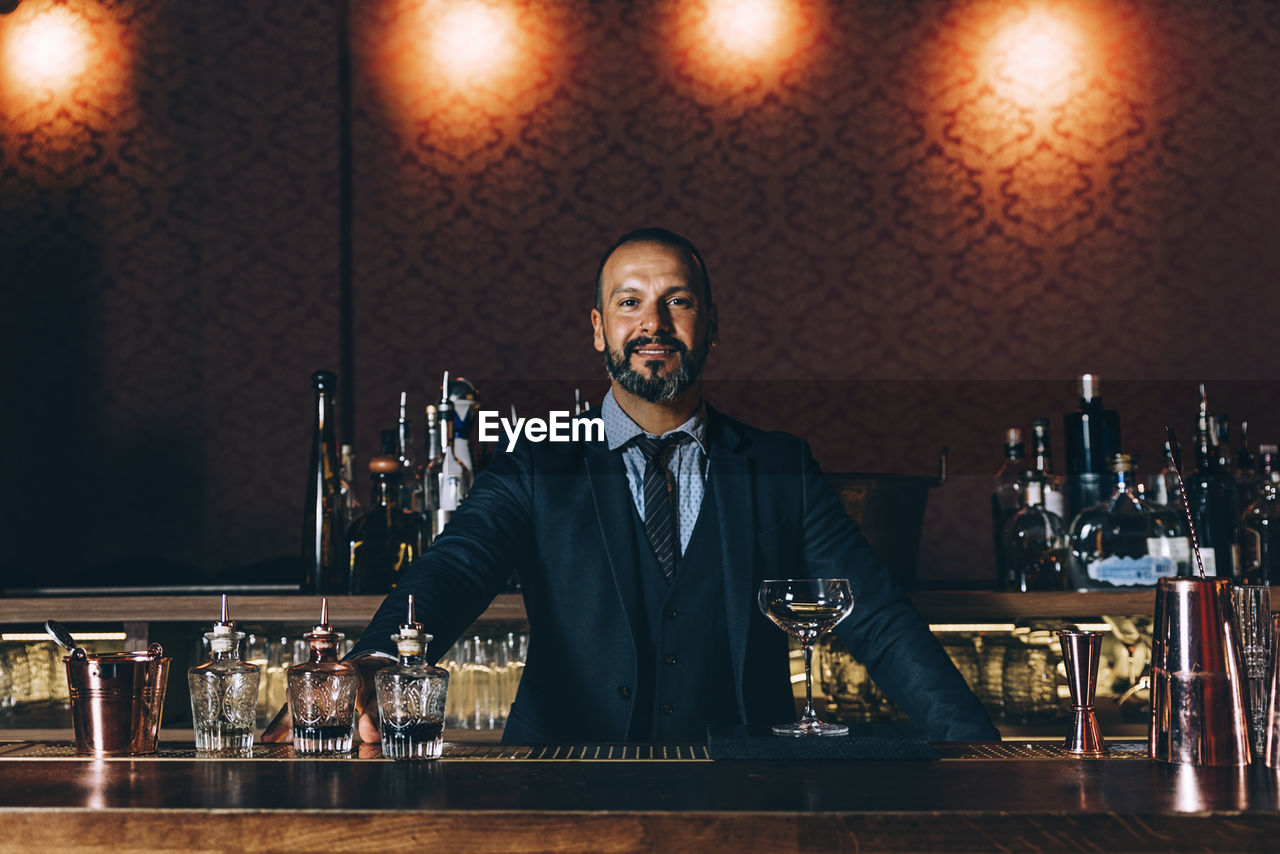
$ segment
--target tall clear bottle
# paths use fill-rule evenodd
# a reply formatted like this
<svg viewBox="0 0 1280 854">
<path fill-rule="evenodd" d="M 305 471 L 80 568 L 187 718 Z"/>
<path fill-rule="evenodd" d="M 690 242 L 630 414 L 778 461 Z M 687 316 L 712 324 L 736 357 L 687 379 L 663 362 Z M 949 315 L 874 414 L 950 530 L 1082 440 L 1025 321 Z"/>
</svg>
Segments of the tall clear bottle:
<svg viewBox="0 0 1280 854">
<path fill-rule="evenodd" d="M 1004 551 L 1007 560 L 1009 576 L 1003 585 L 1004 589 L 1022 592 L 1067 589 L 1070 557 L 1064 523 L 1060 517 L 1047 509 L 1044 502 L 1045 482 L 1038 471 L 1030 471 L 1023 475 L 1023 506 L 1007 522 L 1004 529 Z"/>
<path fill-rule="evenodd" d="M 259 668 L 240 659 L 240 644 L 245 636 L 228 617 L 227 596 L 223 594 L 221 604 L 221 617 L 204 636 L 210 647 L 210 660 L 187 670 L 196 752 L 202 756 L 248 757 L 252 755 L 257 699 L 261 675 Z"/>
<path fill-rule="evenodd" d="M 336 377 L 331 371 L 319 370 L 312 375 L 314 398 L 314 426 L 302 533 L 303 577 L 301 590 L 312 593 L 339 592 L 346 588 L 346 562 L 343 555 L 344 509 L 341 493 L 335 423 L 333 415 L 333 396 L 336 390 Z"/>
<path fill-rule="evenodd" d="M 1235 459 L 1235 475 L 1239 504 L 1240 508 L 1246 508 L 1259 497 L 1263 479 L 1259 470 L 1258 458 L 1248 445 L 1248 420 L 1241 420 L 1240 440 Z"/>
<path fill-rule="evenodd" d="M 1105 499 L 1111 494 L 1110 460 L 1121 451 L 1120 419 L 1117 413 L 1103 406 L 1100 392 L 1101 378 L 1093 374 L 1083 374 L 1080 379 L 1080 409 L 1064 416 L 1064 433 L 1066 468 L 1067 518 L 1074 518 L 1080 511 Z"/>
<path fill-rule="evenodd" d="M 1214 426 L 1214 419 L 1209 413 L 1203 384 L 1201 383 L 1199 412 L 1195 434 L 1196 468 L 1186 480 L 1187 501 L 1199 540 L 1200 551 L 1206 576 L 1233 577 L 1239 575 L 1239 532 L 1240 516 L 1236 483 L 1228 466 L 1223 463 L 1224 453 L 1229 460 L 1229 455 L 1216 440 L 1216 432 L 1222 429 Z"/>
<path fill-rule="evenodd" d="M 413 458 L 411 420 L 407 415 L 407 392 L 402 391 L 400 395 L 399 414 L 396 433 L 396 454 L 401 468 L 399 481 L 400 497 L 398 504 L 404 513 L 423 513 L 423 492 L 418 467 Z"/>
<path fill-rule="evenodd" d="M 1065 492 L 1065 478 L 1053 472 L 1049 419 L 1040 418 L 1032 421 L 1031 447 L 1031 470 L 1037 473 L 1042 486 L 1044 508 L 1061 519 L 1066 519 L 1067 510 Z"/>
<path fill-rule="evenodd" d="M 1102 589 L 1116 587 L 1154 586 L 1160 577 L 1191 574 L 1191 548 L 1182 514 L 1174 509 L 1145 502 L 1136 491 L 1136 472 L 1133 457 L 1118 453 L 1113 459 L 1112 466 L 1116 484 L 1111 498 L 1082 511 L 1073 522 L 1070 529 L 1071 563 L 1071 586 L 1076 589 Z"/>
<path fill-rule="evenodd" d="M 407 620 L 391 638 L 397 644 L 398 664 L 377 670 L 374 678 L 379 711 L 382 748 L 383 755 L 393 759 L 436 759 L 442 752 L 446 700 L 449 676 L 446 670 L 426 664 L 423 657 L 426 646 L 432 638 L 415 619 L 414 595 L 410 593 Z"/>
<path fill-rule="evenodd" d="M 320 622 L 304 637 L 310 649 L 310 660 L 289 667 L 287 678 L 289 703 L 292 719 L 295 752 L 299 755 L 347 755 L 352 750 L 355 721 L 355 705 L 359 683 L 359 674 L 356 665 L 338 660 L 338 650 L 345 636 L 328 623 L 327 598 L 322 601 Z"/>
<path fill-rule="evenodd" d="M 442 397 L 437 411 L 440 428 L 441 443 L 439 465 L 437 475 L 437 488 L 438 504 L 434 529 L 436 537 L 441 533 L 469 490 L 471 476 L 466 466 L 460 462 L 455 453 L 453 405 L 447 393 Z M 442 387 L 445 391 L 449 389 L 448 373 L 446 371 Z"/>
<path fill-rule="evenodd" d="M 1260 447 L 1259 496 L 1242 514 L 1242 532 L 1245 581 L 1254 584 L 1269 584 L 1280 583 L 1280 468 L 1276 445 L 1264 445 Z"/>
<path fill-rule="evenodd" d="M 1026 467 L 1025 452 L 1021 430 L 1011 427 L 1006 430 L 1003 460 L 995 475 L 991 498 L 992 528 L 998 582 L 1003 586 L 1008 583 L 1010 577 L 1004 542 L 1004 529 L 1006 522 L 1020 509 L 1022 497 L 1021 474 Z"/>
<path fill-rule="evenodd" d="M 420 478 L 423 485 L 423 514 L 426 521 L 427 537 L 427 546 L 439 532 L 438 523 L 439 497 L 439 476 L 443 463 L 441 426 L 436 404 L 426 405 L 425 412 L 427 427 L 427 440 L 425 460 L 421 467 Z"/>
<path fill-rule="evenodd" d="M 347 533 L 349 556 L 349 593 L 354 594 L 386 594 L 398 581 L 410 564 L 421 556 L 428 542 L 425 518 L 416 513 L 403 513 L 399 503 L 403 494 L 400 489 L 401 463 L 395 457 L 378 455 L 369 462 L 371 494 L 369 510 L 351 525 Z"/>
</svg>

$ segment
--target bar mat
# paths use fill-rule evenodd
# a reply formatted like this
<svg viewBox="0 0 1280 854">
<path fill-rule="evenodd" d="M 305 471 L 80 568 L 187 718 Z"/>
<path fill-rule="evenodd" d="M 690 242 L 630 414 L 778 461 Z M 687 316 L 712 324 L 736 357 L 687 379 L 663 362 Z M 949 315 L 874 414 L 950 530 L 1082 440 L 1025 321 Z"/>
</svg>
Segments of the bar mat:
<svg viewBox="0 0 1280 854">
<path fill-rule="evenodd" d="M 854 760 L 933 760 L 936 755 L 927 737 L 912 727 L 898 724 L 849 725 L 850 733 L 844 736 L 802 737 L 778 736 L 767 730 L 750 730 L 742 726 L 708 728 L 708 750 L 713 760 L 802 760 L 825 759 Z"/>
<path fill-rule="evenodd" d="M 710 761 L 707 749 L 704 745 L 622 744 L 597 744 L 530 746 L 445 742 L 441 759 L 507 761 L 516 760 L 553 761 Z M 362 744 L 350 755 L 331 757 L 298 757 L 290 744 L 254 743 L 252 757 L 198 757 L 193 747 L 161 745 L 153 755 L 104 757 L 103 761 L 172 760 L 209 759 L 219 761 L 246 761 L 273 760 L 338 761 L 384 759 L 378 744 Z M 27 742 L 0 744 L 0 759 L 82 759 L 93 758 L 77 755 L 73 742 Z"/>
<path fill-rule="evenodd" d="M 1008 741 L 1000 742 L 952 743 L 933 745 L 942 760 L 1004 760 L 1017 759 L 1077 761 L 1083 757 L 1063 753 L 1061 741 L 1041 742 L 1025 742 Z M 1107 741 L 1109 753 L 1100 759 L 1149 759 L 1147 741 Z"/>
</svg>

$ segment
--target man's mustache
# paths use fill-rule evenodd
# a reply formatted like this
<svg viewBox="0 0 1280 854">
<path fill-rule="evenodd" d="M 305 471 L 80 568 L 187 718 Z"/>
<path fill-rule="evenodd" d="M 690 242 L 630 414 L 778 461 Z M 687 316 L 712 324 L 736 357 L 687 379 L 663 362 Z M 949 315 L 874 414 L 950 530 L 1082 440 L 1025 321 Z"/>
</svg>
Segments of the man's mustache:
<svg viewBox="0 0 1280 854">
<path fill-rule="evenodd" d="M 654 345 L 670 347 L 682 356 L 687 354 L 687 347 L 675 337 L 667 335 L 659 335 L 651 337 L 640 337 L 630 340 L 624 347 L 624 356 L 628 358 L 638 349 Z"/>
</svg>

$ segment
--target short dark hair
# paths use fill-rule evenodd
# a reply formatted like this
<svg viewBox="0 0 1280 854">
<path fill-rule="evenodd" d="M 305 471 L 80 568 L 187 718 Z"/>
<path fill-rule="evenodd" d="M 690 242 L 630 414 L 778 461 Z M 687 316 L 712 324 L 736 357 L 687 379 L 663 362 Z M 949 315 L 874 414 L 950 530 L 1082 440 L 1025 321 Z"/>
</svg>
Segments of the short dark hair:
<svg viewBox="0 0 1280 854">
<path fill-rule="evenodd" d="M 605 265 L 614 252 L 625 245 L 636 243 L 655 243 L 683 251 L 693 259 L 702 279 L 706 303 L 709 308 L 713 304 L 709 276 L 705 262 L 701 254 L 691 240 L 665 228 L 650 226 L 636 229 L 623 234 L 602 256 L 596 273 L 595 306 L 597 310 L 603 310 L 603 287 L 602 276 Z"/>
</svg>

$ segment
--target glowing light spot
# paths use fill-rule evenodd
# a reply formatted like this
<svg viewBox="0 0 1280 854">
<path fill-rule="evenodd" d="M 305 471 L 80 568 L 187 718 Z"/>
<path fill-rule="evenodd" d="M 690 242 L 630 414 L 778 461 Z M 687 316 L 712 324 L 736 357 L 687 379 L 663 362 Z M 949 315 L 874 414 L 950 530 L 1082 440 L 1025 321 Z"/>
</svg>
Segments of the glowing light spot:
<svg viewBox="0 0 1280 854">
<path fill-rule="evenodd" d="M 14 29 L 7 42 L 6 67 L 16 82 L 28 89 L 60 90 L 68 87 L 87 70 L 90 44 L 90 36 L 83 20 L 64 8 L 54 8 L 29 19 Z"/>
<path fill-rule="evenodd" d="M 454 85 L 482 83 L 499 74 L 513 61 L 515 53 L 515 23 L 510 12 L 478 3 L 470 3 L 453 8 L 440 17 L 434 28 L 431 44 L 431 51 L 440 69 Z"/>
<path fill-rule="evenodd" d="M 787 18 L 779 0 L 711 0 L 708 6 L 706 22 L 710 41 L 715 47 L 743 58 L 758 59 L 765 57 L 776 50 L 785 37 Z"/>
<path fill-rule="evenodd" d="M 1001 94 L 1025 106 L 1053 106 L 1070 97 L 1072 84 L 1081 71 L 1083 47 L 1079 33 L 1070 22 L 1038 10 L 1001 32 L 994 42 L 995 83 Z"/>
</svg>

